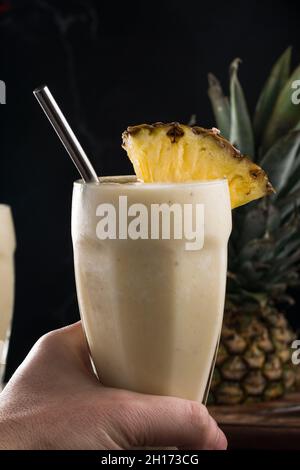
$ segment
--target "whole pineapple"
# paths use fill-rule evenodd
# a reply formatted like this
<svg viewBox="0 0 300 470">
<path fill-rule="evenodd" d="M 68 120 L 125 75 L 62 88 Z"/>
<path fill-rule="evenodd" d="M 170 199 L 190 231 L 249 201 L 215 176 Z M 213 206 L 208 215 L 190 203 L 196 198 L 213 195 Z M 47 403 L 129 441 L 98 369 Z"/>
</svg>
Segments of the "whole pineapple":
<svg viewBox="0 0 300 470">
<path fill-rule="evenodd" d="M 295 387 L 297 371 L 291 360 L 291 344 L 295 335 L 289 326 L 282 310 L 288 304 L 294 303 L 288 292 L 288 288 L 299 286 L 300 248 L 299 214 L 298 205 L 300 198 L 300 105 L 292 104 L 293 82 L 300 79 L 300 66 L 290 75 L 291 48 L 288 48 L 275 64 L 258 100 L 253 120 L 250 119 L 243 91 L 237 76 L 239 60 L 235 59 L 230 68 L 230 99 L 224 96 L 220 83 L 213 75 L 209 75 L 209 95 L 213 108 L 217 125 L 223 135 L 244 154 L 248 155 L 267 172 L 276 191 L 271 197 L 244 206 L 233 211 L 233 232 L 230 240 L 227 302 L 220 346 L 211 388 L 210 402 L 220 404 L 236 404 L 248 401 L 257 401 L 277 398 Z"/>
</svg>

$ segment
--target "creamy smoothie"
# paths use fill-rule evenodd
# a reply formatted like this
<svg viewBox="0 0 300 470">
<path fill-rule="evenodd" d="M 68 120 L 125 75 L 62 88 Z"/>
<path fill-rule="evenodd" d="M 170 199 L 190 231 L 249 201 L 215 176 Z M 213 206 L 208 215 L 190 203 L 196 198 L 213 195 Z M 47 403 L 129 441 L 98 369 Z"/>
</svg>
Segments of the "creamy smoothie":
<svg viewBox="0 0 300 470">
<path fill-rule="evenodd" d="M 14 262 L 13 258 L 15 249 L 15 236 L 12 218 L 10 209 L 8 206 L 0 204 L 0 382 L 4 371 L 6 351 L 5 348 L 5 343 L 8 333 L 12 316 L 13 309 L 14 289 Z"/>
<path fill-rule="evenodd" d="M 231 210 L 228 186 L 226 180 L 177 184 L 145 184 L 137 182 L 135 177 L 103 178 L 100 185 L 76 182 L 74 186 L 72 214 L 72 232 L 77 290 L 80 309 L 90 350 L 100 381 L 105 385 L 147 393 L 174 396 L 203 401 L 222 325 L 227 267 L 227 244 L 231 229 Z M 149 210 L 152 204 L 175 203 L 204 206 L 204 231 L 203 248 L 188 251 L 185 239 L 171 239 L 175 232 L 172 228 L 170 239 L 100 239 L 96 236 L 99 219 L 97 215 L 99 205 L 106 203 L 118 207 L 120 196 L 127 196 L 128 205 L 143 203 Z"/>
</svg>

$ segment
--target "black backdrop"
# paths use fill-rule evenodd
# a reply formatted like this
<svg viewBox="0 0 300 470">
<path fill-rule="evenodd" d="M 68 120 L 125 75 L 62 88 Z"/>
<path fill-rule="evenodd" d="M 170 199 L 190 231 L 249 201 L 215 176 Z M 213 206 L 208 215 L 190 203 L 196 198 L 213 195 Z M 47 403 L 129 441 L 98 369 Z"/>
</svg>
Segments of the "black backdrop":
<svg viewBox="0 0 300 470">
<path fill-rule="evenodd" d="M 133 173 L 120 144 L 120 134 L 129 124 L 158 121 L 187 121 L 192 113 L 196 113 L 198 123 L 208 127 L 214 124 L 207 96 L 207 71 L 214 71 L 226 84 L 229 62 L 238 55 L 243 59 L 240 76 L 252 109 L 271 65 L 287 45 L 294 44 L 294 62 L 300 62 L 300 21 L 295 1 L 204 2 L 179 0 L 152 2 L 103 2 L 94 0 L 54 1 L 47 0 L 25 1 L 0 1 L 0 17 L 1 51 L 0 78 L 7 83 L 7 104 L 0 108 L 1 121 L 0 158 L 1 166 L 0 201 L 12 204 L 17 234 L 18 246 L 16 257 L 16 301 L 8 368 L 8 376 L 15 369 L 33 343 L 42 333 L 78 318 L 73 272 L 70 230 L 70 214 L 72 183 L 77 174 L 32 95 L 33 88 L 45 82 L 49 85 L 80 138 L 98 172 L 103 175 Z"/>
</svg>

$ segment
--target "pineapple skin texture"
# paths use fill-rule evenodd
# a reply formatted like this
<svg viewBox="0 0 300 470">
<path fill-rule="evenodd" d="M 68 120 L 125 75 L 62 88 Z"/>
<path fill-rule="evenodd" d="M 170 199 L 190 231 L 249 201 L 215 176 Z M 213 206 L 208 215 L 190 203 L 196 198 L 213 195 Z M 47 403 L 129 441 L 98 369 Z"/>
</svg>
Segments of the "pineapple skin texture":
<svg viewBox="0 0 300 470">
<path fill-rule="evenodd" d="M 274 192 L 265 172 L 231 145 L 227 140 L 220 136 L 217 128 L 211 130 L 196 126 L 191 127 L 177 123 L 164 124 L 157 123 L 152 125 L 145 124 L 129 127 L 123 134 L 123 147 L 126 151 L 133 165 L 137 178 L 146 183 L 157 182 L 183 182 L 220 179 L 227 178 L 229 186 L 232 209 Z"/>
<path fill-rule="evenodd" d="M 208 403 L 219 405 L 235 405 L 244 403 L 259 402 L 277 399 L 287 393 L 295 390 L 299 384 L 299 367 L 292 364 L 291 356 L 292 354 L 291 343 L 296 337 L 283 314 L 273 306 L 266 312 L 259 309 L 255 312 L 248 312 L 240 308 L 227 309 L 225 313 L 220 345 L 209 396 Z"/>
</svg>

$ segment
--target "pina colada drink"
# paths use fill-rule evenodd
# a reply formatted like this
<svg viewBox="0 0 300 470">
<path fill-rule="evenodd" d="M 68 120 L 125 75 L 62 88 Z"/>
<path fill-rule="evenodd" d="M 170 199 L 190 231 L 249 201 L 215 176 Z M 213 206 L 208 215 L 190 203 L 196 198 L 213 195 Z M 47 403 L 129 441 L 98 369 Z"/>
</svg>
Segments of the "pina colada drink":
<svg viewBox="0 0 300 470">
<path fill-rule="evenodd" d="M 137 177 L 122 177 L 102 178 L 99 184 L 76 182 L 74 186 L 72 212 L 72 233 L 77 291 L 81 315 L 91 354 L 100 381 L 105 385 L 151 394 L 170 395 L 205 402 L 221 330 L 224 304 L 227 263 L 227 244 L 231 229 L 231 208 L 262 196 L 272 190 L 264 171 L 244 157 L 214 130 L 184 126 L 177 123 L 166 124 L 131 126 L 123 135 L 123 144 L 134 166 Z"/>
</svg>

